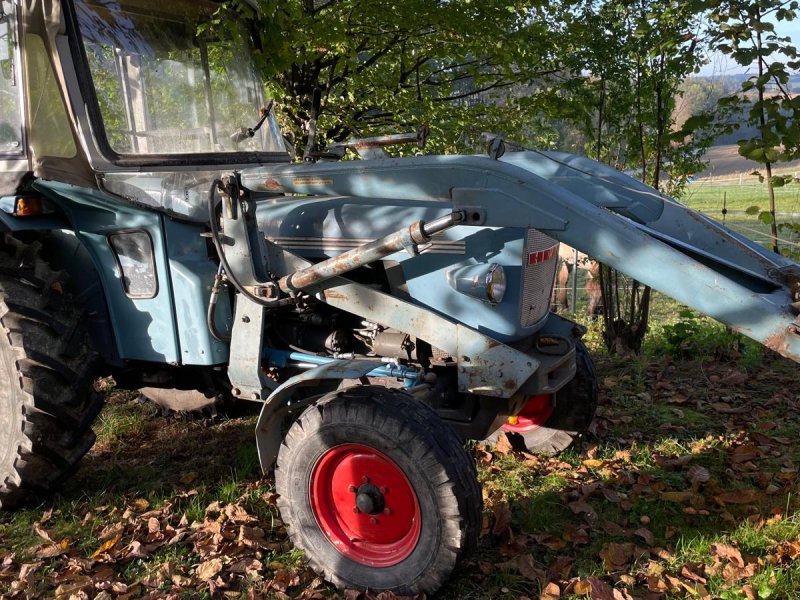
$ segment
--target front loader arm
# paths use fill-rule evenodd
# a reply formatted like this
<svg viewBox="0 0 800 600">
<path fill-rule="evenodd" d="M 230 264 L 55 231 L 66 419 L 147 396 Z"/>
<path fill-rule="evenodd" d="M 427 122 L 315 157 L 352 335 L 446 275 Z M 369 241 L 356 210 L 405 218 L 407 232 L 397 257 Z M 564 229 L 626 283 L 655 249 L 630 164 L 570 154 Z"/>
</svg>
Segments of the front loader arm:
<svg viewBox="0 0 800 600">
<path fill-rule="evenodd" d="M 242 173 L 242 183 L 249 190 L 317 195 L 335 194 L 356 197 L 449 201 L 457 209 L 469 211 L 476 226 L 535 228 L 584 252 L 602 262 L 726 324 L 783 355 L 800 362 L 800 327 L 793 304 L 797 301 L 797 265 L 719 227 L 691 210 L 667 199 L 645 185 L 590 160 L 566 155 L 523 152 L 510 154 L 500 160 L 471 156 L 438 156 L 253 168 Z"/>
</svg>

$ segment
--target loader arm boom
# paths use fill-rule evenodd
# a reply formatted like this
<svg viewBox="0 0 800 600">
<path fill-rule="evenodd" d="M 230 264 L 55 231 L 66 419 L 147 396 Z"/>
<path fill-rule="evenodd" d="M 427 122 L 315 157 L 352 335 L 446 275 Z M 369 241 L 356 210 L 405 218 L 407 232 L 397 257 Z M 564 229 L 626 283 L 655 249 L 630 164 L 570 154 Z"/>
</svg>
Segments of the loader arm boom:
<svg viewBox="0 0 800 600">
<path fill-rule="evenodd" d="M 455 209 L 469 211 L 476 226 L 535 228 L 723 323 L 800 363 L 800 329 L 794 304 L 798 299 L 798 265 L 782 257 L 774 255 L 635 180 L 589 159 L 558 153 L 513 152 L 499 160 L 475 156 L 441 156 L 261 167 L 242 171 L 242 185 L 254 191 L 451 202 Z"/>
</svg>

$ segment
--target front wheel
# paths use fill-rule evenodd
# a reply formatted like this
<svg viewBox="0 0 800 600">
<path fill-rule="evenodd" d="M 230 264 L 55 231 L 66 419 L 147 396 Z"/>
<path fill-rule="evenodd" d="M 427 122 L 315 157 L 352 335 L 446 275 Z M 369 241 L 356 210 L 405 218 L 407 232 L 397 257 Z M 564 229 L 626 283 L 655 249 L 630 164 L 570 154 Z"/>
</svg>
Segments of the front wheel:
<svg viewBox="0 0 800 600">
<path fill-rule="evenodd" d="M 489 440 L 495 439 L 500 431 L 504 431 L 512 445 L 519 450 L 548 455 L 554 455 L 568 448 L 576 438 L 587 430 L 593 419 L 597 407 L 598 389 L 597 377 L 591 356 L 582 341 L 578 340 L 575 347 L 576 365 L 576 373 L 573 379 L 554 395 L 537 395 L 529 397 L 519 414 L 510 418 Z"/>
<path fill-rule="evenodd" d="M 319 402 L 305 411 L 288 431 L 278 457 L 276 479 L 280 510 L 295 546 L 304 551 L 312 567 L 336 586 L 361 589 L 388 590 L 401 595 L 434 592 L 441 586 L 461 559 L 474 549 L 480 529 L 482 504 L 474 463 L 451 428 L 442 422 L 433 410 L 403 392 L 376 386 L 358 386 L 326 395 Z"/>
</svg>

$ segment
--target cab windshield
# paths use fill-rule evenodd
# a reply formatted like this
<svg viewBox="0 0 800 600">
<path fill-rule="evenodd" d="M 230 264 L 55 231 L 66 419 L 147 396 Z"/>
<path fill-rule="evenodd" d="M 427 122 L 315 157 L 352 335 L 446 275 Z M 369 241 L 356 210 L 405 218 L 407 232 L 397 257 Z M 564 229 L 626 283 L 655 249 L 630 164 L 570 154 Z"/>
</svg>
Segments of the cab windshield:
<svg viewBox="0 0 800 600">
<path fill-rule="evenodd" d="M 209 25 L 218 5 L 204 0 L 75 0 L 77 19 L 108 143 L 114 152 L 121 155 L 255 152 L 285 152 L 276 121 L 272 115 L 254 137 L 235 135 L 244 126 L 254 126 L 265 99 L 251 60 L 249 43 L 235 28 Z"/>
</svg>

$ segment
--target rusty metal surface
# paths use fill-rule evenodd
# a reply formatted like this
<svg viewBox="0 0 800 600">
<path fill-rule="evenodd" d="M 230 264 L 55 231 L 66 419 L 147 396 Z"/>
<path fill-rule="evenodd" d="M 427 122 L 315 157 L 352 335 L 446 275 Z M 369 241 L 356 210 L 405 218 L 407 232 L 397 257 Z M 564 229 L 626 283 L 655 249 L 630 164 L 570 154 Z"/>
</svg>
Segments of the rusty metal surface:
<svg viewBox="0 0 800 600">
<path fill-rule="evenodd" d="M 508 398 L 538 369 L 539 363 L 528 355 L 468 327 L 453 322 L 427 309 L 368 287 L 337 277 L 305 290 L 333 306 L 358 315 L 382 325 L 413 334 L 456 358 L 458 367 L 458 385 L 464 392 Z M 273 268 L 291 272 L 311 265 L 309 261 L 267 241 Z M 498 383 L 498 373 L 502 374 Z"/>
<path fill-rule="evenodd" d="M 460 213 L 453 213 L 428 224 L 418 221 L 409 226 L 331 258 L 299 270 L 279 279 L 278 286 L 285 292 L 297 291 L 368 264 L 405 249 L 414 254 L 418 253 L 417 246 L 429 242 L 431 235 L 445 230 L 462 221 Z"/>
</svg>

